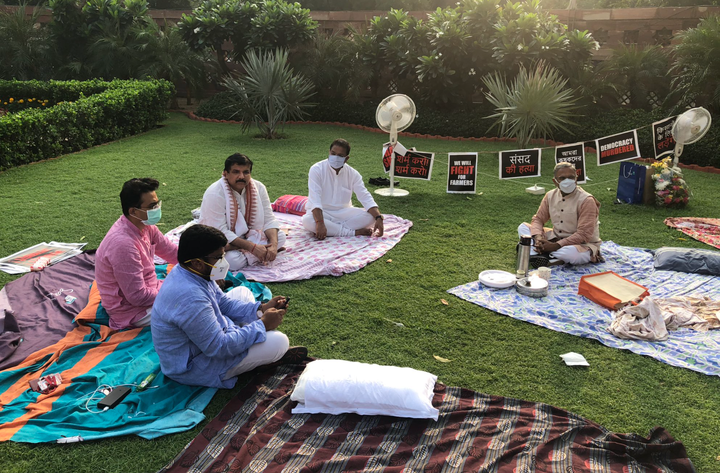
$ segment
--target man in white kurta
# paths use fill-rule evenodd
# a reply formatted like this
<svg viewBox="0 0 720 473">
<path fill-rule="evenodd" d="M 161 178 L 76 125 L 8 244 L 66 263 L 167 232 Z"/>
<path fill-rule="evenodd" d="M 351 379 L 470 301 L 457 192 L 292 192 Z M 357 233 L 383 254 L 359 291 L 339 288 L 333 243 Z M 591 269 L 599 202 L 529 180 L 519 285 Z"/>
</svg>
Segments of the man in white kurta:
<svg viewBox="0 0 720 473">
<path fill-rule="evenodd" d="M 555 166 L 553 180 L 557 188 L 550 191 L 545 195 L 537 212 L 533 217 L 530 225 L 523 223 L 518 227 L 519 236 L 532 236 L 535 246 L 531 251 L 530 263 L 534 267 L 545 266 L 550 263 L 583 264 L 600 261 L 599 211 L 600 203 L 590 194 L 577 186 L 577 171 L 571 163 L 561 162 Z M 553 224 L 552 230 L 543 226 L 549 219 Z"/>
<path fill-rule="evenodd" d="M 319 240 L 323 240 L 326 236 L 369 236 L 376 235 L 381 237 L 384 231 L 383 218 L 372 196 L 365 187 L 360 173 L 345 163 L 349 160 L 350 146 L 346 140 L 338 139 L 331 144 L 329 158 L 313 165 L 309 172 L 308 187 L 309 191 L 306 212 L 302 220 L 305 228 L 316 235 Z M 353 207 L 351 200 L 354 192 L 363 208 Z"/>
<path fill-rule="evenodd" d="M 266 264 L 275 260 L 278 252 L 284 246 L 286 238 L 274 216 L 266 187 L 260 182 L 251 178 L 253 162 L 246 156 L 237 152 L 226 159 L 222 177 L 208 188 L 204 194 L 200 212 L 200 223 L 221 230 L 229 242 L 226 247 L 226 260 L 230 263 L 230 271 L 237 271 L 250 264 L 261 263 Z"/>
</svg>

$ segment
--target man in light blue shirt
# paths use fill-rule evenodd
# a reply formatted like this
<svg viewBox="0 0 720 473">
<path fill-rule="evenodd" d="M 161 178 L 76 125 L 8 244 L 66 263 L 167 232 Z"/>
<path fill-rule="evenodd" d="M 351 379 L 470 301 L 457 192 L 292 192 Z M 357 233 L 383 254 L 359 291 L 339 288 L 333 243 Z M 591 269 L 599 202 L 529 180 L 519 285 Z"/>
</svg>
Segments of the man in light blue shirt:
<svg viewBox="0 0 720 473">
<path fill-rule="evenodd" d="M 303 347 L 295 347 L 288 352 L 288 337 L 275 329 L 280 325 L 286 312 L 286 297 L 279 296 L 264 304 L 257 303 L 248 289 L 243 287 L 235 288 L 225 295 L 214 281 L 224 278 L 229 266 L 223 255 L 227 240 L 221 231 L 205 225 L 194 225 L 184 231 L 178 245 L 178 266 L 171 271 L 161 287 L 152 309 L 151 326 L 153 340 L 163 374 L 182 384 L 224 388 L 234 388 L 238 375 L 262 365 L 276 362 L 286 355 L 290 358 L 304 358 L 308 351 Z"/>
</svg>

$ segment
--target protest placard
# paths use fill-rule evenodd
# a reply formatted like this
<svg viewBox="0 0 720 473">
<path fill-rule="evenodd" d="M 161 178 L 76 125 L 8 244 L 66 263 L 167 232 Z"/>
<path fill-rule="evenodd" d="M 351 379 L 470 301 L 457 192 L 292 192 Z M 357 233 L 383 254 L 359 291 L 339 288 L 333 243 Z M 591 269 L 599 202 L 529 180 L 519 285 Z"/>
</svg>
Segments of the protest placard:
<svg viewBox="0 0 720 473">
<path fill-rule="evenodd" d="M 499 175 L 500 179 L 511 179 L 529 177 L 536 177 L 540 176 L 541 170 L 541 148 L 504 151 L 499 152 Z"/>
<path fill-rule="evenodd" d="M 675 145 L 676 143 L 672 135 L 672 128 L 677 117 L 672 117 L 653 123 L 652 127 L 653 131 L 653 140 L 655 157 L 656 159 L 669 154 L 673 154 Z"/>
<path fill-rule="evenodd" d="M 382 152 L 383 160 L 382 160 L 385 173 L 389 173 L 390 171 L 392 159 L 392 154 L 394 151 L 396 155 L 403 155 L 408 151 L 401 143 L 397 142 L 394 147 L 390 146 L 390 142 L 386 142 L 388 143 L 383 144 L 383 150 Z"/>
<path fill-rule="evenodd" d="M 395 163 L 394 176 L 400 178 L 430 180 L 434 158 L 434 153 L 428 152 L 423 152 L 411 150 L 407 150 L 404 156 L 395 155 Z"/>
<path fill-rule="evenodd" d="M 597 139 L 596 138 L 597 161 L 597 165 L 600 166 L 622 161 L 633 159 L 640 157 L 636 130 L 633 130 Z"/>
<path fill-rule="evenodd" d="M 447 193 L 467 193 L 476 194 L 476 183 L 478 152 L 472 153 L 448 153 L 448 174 Z"/>
<path fill-rule="evenodd" d="M 577 183 L 581 184 L 586 182 L 585 165 L 584 142 L 577 143 L 555 147 L 555 163 L 557 164 L 561 162 L 567 162 L 575 166 L 577 175 Z"/>
</svg>

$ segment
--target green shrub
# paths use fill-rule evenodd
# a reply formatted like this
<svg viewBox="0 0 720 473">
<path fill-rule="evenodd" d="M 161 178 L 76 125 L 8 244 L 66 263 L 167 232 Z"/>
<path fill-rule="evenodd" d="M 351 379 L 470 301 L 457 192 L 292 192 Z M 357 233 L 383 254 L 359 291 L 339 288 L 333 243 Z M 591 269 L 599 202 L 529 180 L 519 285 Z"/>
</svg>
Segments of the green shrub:
<svg viewBox="0 0 720 473">
<path fill-rule="evenodd" d="M 659 109 L 650 112 L 622 108 L 586 116 L 578 116 L 575 120 L 577 125 L 568 127 L 570 131 L 557 131 L 550 139 L 565 143 L 572 143 L 586 139 L 586 146 L 594 147 L 594 139 L 638 128 L 638 137 L 642 157 L 654 157 L 650 124 L 672 115 Z M 489 131 L 495 120 L 486 118 L 494 112 L 489 104 L 466 104 L 450 112 L 432 110 L 422 104 L 418 104 L 418 114 L 413 123 L 406 131 L 414 133 L 458 137 L 488 137 L 499 136 L 498 130 Z M 373 102 L 355 103 L 344 103 L 337 100 L 328 100 L 320 102 L 309 111 L 308 121 L 337 122 L 376 127 L 375 113 L 378 104 Z M 681 158 L 682 163 L 704 166 L 712 166 L 720 168 L 720 127 L 713 126 L 701 141 L 686 146 Z M 226 107 L 232 99 L 226 91 L 216 95 L 199 107 L 196 114 L 203 117 L 224 120 L 231 120 L 232 111 Z M 715 123 L 720 117 L 713 117 Z"/>
<path fill-rule="evenodd" d="M 50 158 L 148 130 L 167 117 L 167 105 L 174 91 L 174 86 L 166 81 L 120 81 L 104 82 L 95 80 L 86 82 L 71 81 L 67 82 L 51 81 L 46 83 L 35 81 L 0 81 L 0 100 L 5 101 L 10 97 L 34 97 L 58 104 L 48 108 L 31 108 L 0 117 L 0 171 L 19 165 Z"/>
</svg>

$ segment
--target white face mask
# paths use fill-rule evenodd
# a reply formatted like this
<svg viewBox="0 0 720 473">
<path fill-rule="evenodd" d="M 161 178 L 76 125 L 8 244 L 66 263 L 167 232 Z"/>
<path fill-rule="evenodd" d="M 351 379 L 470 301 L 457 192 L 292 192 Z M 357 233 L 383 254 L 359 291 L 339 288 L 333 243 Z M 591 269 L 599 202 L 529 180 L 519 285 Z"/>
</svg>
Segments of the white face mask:
<svg viewBox="0 0 720 473">
<path fill-rule="evenodd" d="M 209 276 L 212 281 L 218 280 L 225 279 L 229 269 L 229 264 L 224 257 L 218 261 L 213 267 Z"/>
<path fill-rule="evenodd" d="M 328 159 L 329 161 L 330 166 L 335 169 L 339 169 L 343 167 L 346 159 L 347 158 L 330 154 Z"/>
<path fill-rule="evenodd" d="M 568 194 L 572 193 L 576 188 L 576 181 L 572 179 L 565 179 L 561 181 L 560 181 L 558 185 L 560 189 L 563 193 Z"/>
</svg>

